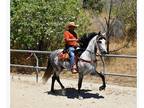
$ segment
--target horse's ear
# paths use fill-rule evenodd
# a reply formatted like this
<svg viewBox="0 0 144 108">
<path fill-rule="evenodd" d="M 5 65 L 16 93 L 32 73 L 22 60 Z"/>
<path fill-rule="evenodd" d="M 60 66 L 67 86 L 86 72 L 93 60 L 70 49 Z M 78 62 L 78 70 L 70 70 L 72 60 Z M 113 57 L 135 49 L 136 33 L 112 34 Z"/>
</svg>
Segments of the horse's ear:
<svg viewBox="0 0 144 108">
<path fill-rule="evenodd" d="M 105 36 L 106 34 L 106 32 L 102 33 L 102 36 Z"/>
<path fill-rule="evenodd" d="M 100 32 L 99 30 L 98 35 L 101 35 L 101 31 Z"/>
<path fill-rule="evenodd" d="M 105 32 L 101 34 L 103 38 L 104 37 L 106 40 L 106 32 Z"/>
</svg>

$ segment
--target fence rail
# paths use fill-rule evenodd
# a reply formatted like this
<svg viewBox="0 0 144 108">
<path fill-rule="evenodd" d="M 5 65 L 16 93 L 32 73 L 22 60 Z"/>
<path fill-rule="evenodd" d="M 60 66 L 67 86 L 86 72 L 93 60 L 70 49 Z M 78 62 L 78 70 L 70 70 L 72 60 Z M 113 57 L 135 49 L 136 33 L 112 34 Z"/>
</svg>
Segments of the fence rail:
<svg viewBox="0 0 144 108">
<path fill-rule="evenodd" d="M 39 69 L 46 69 L 46 67 L 39 67 L 39 60 L 36 54 L 36 53 L 45 54 L 49 54 L 52 52 L 50 51 L 44 51 L 30 50 L 22 50 L 13 49 L 9 50 L 12 52 L 25 53 L 32 53 L 34 56 L 36 60 L 36 65 L 34 66 L 26 65 L 14 64 L 10 64 L 11 67 L 16 67 L 31 68 L 36 69 L 36 80 L 38 83 L 38 77 Z M 107 57 L 111 57 L 124 58 L 128 58 L 137 59 L 137 56 L 133 55 L 120 55 L 108 54 L 106 55 L 98 55 L 96 56 Z M 104 74 L 106 75 L 115 76 L 127 77 L 136 78 L 136 75 L 121 74 L 113 73 L 105 73 L 105 69 L 104 70 Z M 103 63 L 103 67 L 104 69 L 105 67 L 105 63 L 104 65 Z"/>
<path fill-rule="evenodd" d="M 50 54 L 52 52 L 50 51 L 43 51 L 31 50 L 20 50 L 14 49 L 10 49 L 11 52 L 15 52 L 28 53 L 37 53 L 46 54 Z"/>
<path fill-rule="evenodd" d="M 15 52 L 28 53 L 37 53 L 46 54 L 50 54 L 52 52 L 50 51 L 44 51 L 30 50 L 20 50 L 14 49 L 10 49 L 11 52 Z M 117 55 L 111 54 L 107 54 L 105 55 L 97 55 L 97 56 L 110 57 L 114 57 L 127 58 L 137 58 L 137 56 L 133 55 Z"/>
<path fill-rule="evenodd" d="M 10 64 L 10 66 L 15 67 L 20 67 L 29 68 L 38 69 L 36 68 L 41 69 L 46 69 L 46 67 L 39 67 L 35 66 L 23 65 L 14 64 Z"/>
</svg>

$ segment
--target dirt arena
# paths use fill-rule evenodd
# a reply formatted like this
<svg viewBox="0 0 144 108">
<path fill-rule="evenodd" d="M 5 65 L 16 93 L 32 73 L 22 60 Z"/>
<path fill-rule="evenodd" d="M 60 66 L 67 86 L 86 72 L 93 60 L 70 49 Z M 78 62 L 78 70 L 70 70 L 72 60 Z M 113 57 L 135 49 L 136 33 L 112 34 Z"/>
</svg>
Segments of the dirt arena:
<svg viewBox="0 0 144 108">
<path fill-rule="evenodd" d="M 99 91 L 98 88 L 101 85 L 84 81 L 86 82 L 83 82 L 81 96 L 82 94 L 83 99 L 78 99 L 77 96 L 77 81 L 71 80 L 62 79 L 62 82 L 65 86 L 65 93 L 61 90 L 59 85 L 57 83 L 55 84 L 56 94 L 52 94 L 49 90 L 50 90 L 51 79 L 48 81 L 46 85 L 43 85 L 40 79 L 38 85 L 35 81 L 35 77 L 29 76 L 13 75 L 15 76 L 11 76 L 11 108 L 136 108 L 136 88 L 132 87 L 127 87 L 112 85 L 107 85 L 107 87 L 105 91 Z"/>
</svg>

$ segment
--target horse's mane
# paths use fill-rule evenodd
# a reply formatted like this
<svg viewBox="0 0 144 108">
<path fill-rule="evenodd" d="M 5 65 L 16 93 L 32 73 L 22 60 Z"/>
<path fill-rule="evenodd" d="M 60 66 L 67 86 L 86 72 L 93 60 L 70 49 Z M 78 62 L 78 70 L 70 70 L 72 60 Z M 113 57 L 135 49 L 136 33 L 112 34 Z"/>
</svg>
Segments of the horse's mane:
<svg viewBox="0 0 144 108">
<path fill-rule="evenodd" d="M 91 39 L 99 33 L 93 32 L 89 33 L 85 33 L 84 35 L 80 37 L 79 42 L 80 48 L 84 50 L 86 49 Z"/>
</svg>

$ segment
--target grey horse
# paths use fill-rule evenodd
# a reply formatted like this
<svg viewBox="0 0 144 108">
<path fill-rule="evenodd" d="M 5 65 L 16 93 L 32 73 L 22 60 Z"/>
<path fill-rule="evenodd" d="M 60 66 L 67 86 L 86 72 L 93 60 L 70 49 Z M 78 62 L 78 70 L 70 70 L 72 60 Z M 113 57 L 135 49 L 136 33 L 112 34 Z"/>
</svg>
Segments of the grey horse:
<svg viewBox="0 0 144 108">
<path fill-rule="evenodd" d="M 90 36 L 87 38 L 82 37 L 82 39 L 80 39 L 81 44 L 86 46 L 86 47 L 81 53 L 78 59 L 77 65 L 78 67 L 78 73 L 79 77 L 78 82 L 78 94 L 80 94 L 80 90 L 82 85 L 82 81 L 84 76 L 85 75 L 89 73 L 93 75 L 99 76 L 102 80 L 103 84 L 99 87 L 99 90 L 104 90 L 106 88 L 105 77 L 101 72 L 96 71 L 96 54 L 105 54 L 107 53 L 106 46 L 106 40 L 103 34 L 101 33 L 97 33 L 95 34 L 92 35 L 94 36 Z M 58 54 L 64 49 L 60 49 L 53 51 L 50 55 L 50 60 L 49 58 L 47 68 L 42 78 L 44 83 L 53 75 L 52 77 L 51 92 L 55 93 L 54 89 L 54 85 L 56 79 L 59 84 L 63 90 L 65 88 L 61 82 L 59 76 L 63 69 L 71 70 L 70 69 L 70 65 L 68 61 L 62 61 L 58 59 Z M 85 44 L 89 44 L 87 45 Z"/>
</svg>

